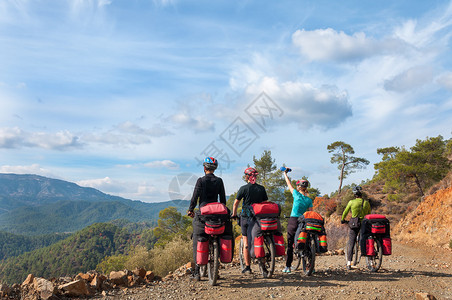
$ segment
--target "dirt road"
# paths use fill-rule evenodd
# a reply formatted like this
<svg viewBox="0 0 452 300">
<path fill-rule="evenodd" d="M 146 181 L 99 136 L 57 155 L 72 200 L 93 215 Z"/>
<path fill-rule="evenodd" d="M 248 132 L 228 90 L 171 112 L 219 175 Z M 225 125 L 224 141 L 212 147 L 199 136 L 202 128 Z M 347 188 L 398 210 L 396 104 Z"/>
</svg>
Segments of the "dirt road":
<svg viewBox="0 0 452 300">
<path fill-rule="evenodd" d="M 258 269 L 256 265 L 252 266 L 254 274 L 250 275 L 241 275 L 238 266 L 229 266 L 220 270 L 220 278 L 218 286 L 211 287 L 205 277 L 201 282 L 189 281 L 188 276 L 150 286 L 131 289 L 120 291 L 110 292 L 102 299 L 261 299 L 266 298 L 297 299 L 415 299 L 417 293 L 428 293 L 439 299 L 452 299 L 452 251 L 446 249 L 426 248 L 393 242 L 393 255 L 384 257 L 381 270 L 376 273 L 370 273 L 365 268 L 365 258 L 362 259 L 357 269 L 347 271 L 344 266 L 345 260 L 344 256 L 317 256 L 315 273 L 308 277 L 297 271 L 287 274 L 282 274 L 283 260 L 278 261 L 275 274 L 272 279 L 264 279 L 257 273 Z"/>
</svg>

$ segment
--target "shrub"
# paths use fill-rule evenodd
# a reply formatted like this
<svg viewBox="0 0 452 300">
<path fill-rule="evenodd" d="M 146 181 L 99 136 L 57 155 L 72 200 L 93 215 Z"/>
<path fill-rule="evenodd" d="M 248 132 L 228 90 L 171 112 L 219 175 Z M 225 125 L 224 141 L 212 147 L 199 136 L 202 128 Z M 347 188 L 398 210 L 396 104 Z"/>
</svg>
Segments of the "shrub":
<svg viewBox="0 0 452 300">
<path fill-rule="evenodd" d="M 338 225 L 335 223 L 331 222 L 326 224 L 326 228 L 325 229 L 327 233 L 328 249 L 331 250 L 336 250 L 342 248 L 346 249 L 345 248 L 348 237 L 348 226 L 342 225 Z"/>
<path fill-rule="evenodd" d="M 143 268 L 147 270 L 151 270 L 151 253 L 143 246 L 137 246 L 129 255 L 126 262 L 125 261 L 124 265 L 126 269 L 132 270 L 136 268 Z"/>
<path fill-rule="evenodd" d="M 193 260 L 193 254 L 192 241 L 184 239 L 180 236 L 176 236 L 169 242 L 161 247 L 157 247 L 151 250 L 150 253 L 151 258 L 150 260 L 149 269 L 155 273 L 160 276 L 165 276 L 170 272 L 175 270 L 184 264 L 188 262 Z"/>
<path fill-rule="evenodd" d="M 125 255 L 115 255 L 113 256 L 109 256 L 105 258 L 98 264 L 96 268 L 97 270 L 103 272 L 101 273 L 107 274 L 111 272 L 112 271 L 116 271 L 125 269 L 125 264 L 129 256 Z"/>
</svg>

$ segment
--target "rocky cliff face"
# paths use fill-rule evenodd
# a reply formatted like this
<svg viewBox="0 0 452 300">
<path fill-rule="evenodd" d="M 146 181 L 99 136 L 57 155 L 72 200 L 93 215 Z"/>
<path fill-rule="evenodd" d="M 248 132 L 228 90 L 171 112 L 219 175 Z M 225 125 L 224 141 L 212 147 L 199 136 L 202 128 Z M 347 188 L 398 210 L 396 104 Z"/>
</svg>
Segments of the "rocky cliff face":
<svg viewBox="0 0 452 300">
<path fill-rule="evenodd" d="M 395 226 L 393 231 L 398 239 L 406 241 L 418 242 L 430 246 L 439 246 L 448 248 L 452 238 L 452 185 L 446 188 L 438 190 L 433 194 L 426 197 L 415 210 L 408 214 Z"/>
</svg>

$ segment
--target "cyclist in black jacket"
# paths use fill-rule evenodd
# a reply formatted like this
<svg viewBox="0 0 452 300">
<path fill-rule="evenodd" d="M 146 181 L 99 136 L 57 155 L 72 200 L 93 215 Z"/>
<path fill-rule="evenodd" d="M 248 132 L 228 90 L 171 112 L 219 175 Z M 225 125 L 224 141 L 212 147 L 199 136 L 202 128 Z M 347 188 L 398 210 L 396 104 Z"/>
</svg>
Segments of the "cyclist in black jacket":
<svg viewBox="0 0 452 300">
<path fill-rule="evenodd" d="M 251 246 L 251 231 L 253 227 L 253 221 L 252 204 L 262 202 L 268 200 L 268 198 L 265 187 L 256 183 L 256 176 L 259 174 L 255 168 L 248 167 L 244 172 L 247 184 L 240 187 L 233 205 L 233 210 L 232 217 L 237 217 L 237 212 L 240 201 L 243 200 L 240 224 L 241 224 L 241 231 L 244 244 L 243 253 L 246 267 L 241 272 L 245 274 L 249 274 L 252 272 L 250 267 L 251 261 L 249 250 Z M 247 239 L 249 235 L 250 239 Z"/>
<path fill-rule="evenodd" d="M 218 161 L 212 157 L 206 157 L 203 163 L 205 176 L 198 178 L 194 190 L 193 194 L 187 214 L 189 216 L 193 218 L 193 254 L 195 263 L 196 263 L 197 247 L 197 241 L 200 236 L 208 237 L 204 230 L 204 222 L 200 219 L 200 215 L 199 211 L 193 212 L 199 201 L 199 209 L 207 203 L 216 202 L 220 202 L 226 205 L 226 200 L 224 184 L 221 178 L 214 175 L 214 172 L 218 166 Z M 192 279 L 199 281 L 200 279 L 199 267 L 197 264 L 192 274 Z M 232 236 L 232 225 L 230 221 L 226 221 L 225 228 L 225 234 L 229 232 Z"/>
</svg>

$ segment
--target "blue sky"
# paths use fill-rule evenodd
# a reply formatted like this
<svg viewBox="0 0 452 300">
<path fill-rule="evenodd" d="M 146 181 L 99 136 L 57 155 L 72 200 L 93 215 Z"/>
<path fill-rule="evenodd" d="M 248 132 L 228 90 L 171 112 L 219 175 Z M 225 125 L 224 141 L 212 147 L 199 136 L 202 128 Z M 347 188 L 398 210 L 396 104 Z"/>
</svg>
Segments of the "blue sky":
<svg viewBox="0 0 452 300">
<path fill-rule="evenodd" d="M 378 162 L 377 148 L 392 146 L 411 146 L 419 139 L 440 135 L 451 139 L 452 125 L 452 1 L 239 1 L 177 1 L 56 0 L 52 1 L 6 0 L 0 2 L 0 173 L 30 173 L 63 179 L 99 189 L 104 192 L 142 201 L 164 201 L 191 193 L 193 178 L 203 175 L 197 160 L 213 155 L 219 159 L 227 193 L 234 193 L 242 183 L 242 172 L 255 155 L 259 157 L 265 149 L 271 150 L 278 166 L 285 164 L 292 167 L 294 178 L 308 176 L 312 185 L 325 194 L 338 189 L 338 170 L 330 161 L 327 145 L 339 139 L 353 146 L 357 156 L 366 158 L 372 163 L 366 169 L 350 175 L 345 184 L 372 178 L 374 163 Z"/>
</svg>

